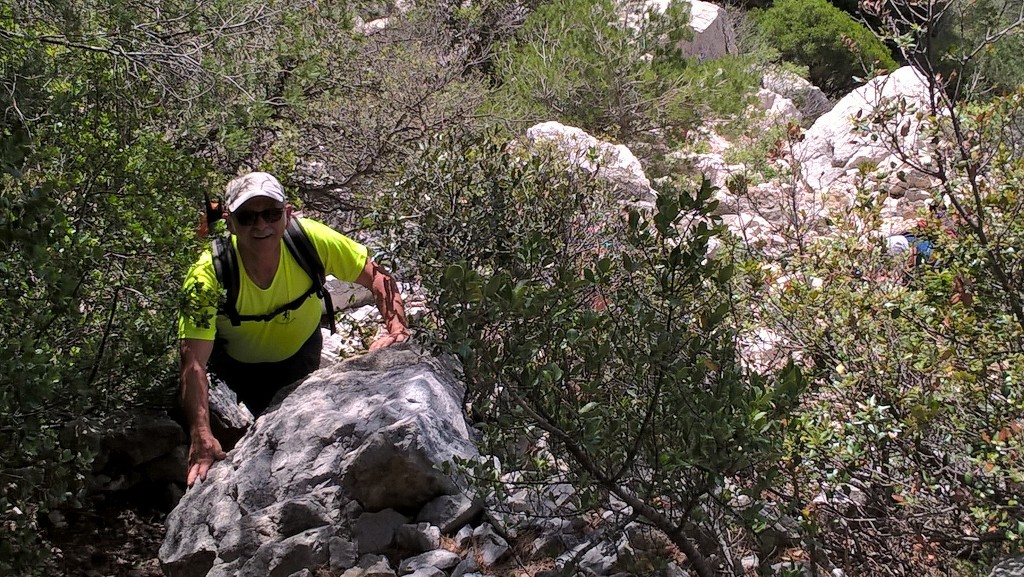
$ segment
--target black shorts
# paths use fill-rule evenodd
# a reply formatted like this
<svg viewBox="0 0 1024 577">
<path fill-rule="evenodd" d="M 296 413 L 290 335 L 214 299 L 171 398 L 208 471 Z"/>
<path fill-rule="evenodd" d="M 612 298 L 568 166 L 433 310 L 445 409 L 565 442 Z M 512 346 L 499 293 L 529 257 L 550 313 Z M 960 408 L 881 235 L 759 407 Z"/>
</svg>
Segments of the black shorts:
<svg viewBox="0 0 1024 577">
<path fill-rule="evenodd" d="M 278 362 L 254 363 L 246 363 L 235 360 L 227 354 L 222 343 L 217 340 L 208 365 L 209 370 L 227 384 L 256 417 L 267 409 L 277 392 L 303 378 L 319 368 L 321 356 L 322 342 L 321 330 L 317 328 L 312 335 L 292 357 Z"/>
</svg>

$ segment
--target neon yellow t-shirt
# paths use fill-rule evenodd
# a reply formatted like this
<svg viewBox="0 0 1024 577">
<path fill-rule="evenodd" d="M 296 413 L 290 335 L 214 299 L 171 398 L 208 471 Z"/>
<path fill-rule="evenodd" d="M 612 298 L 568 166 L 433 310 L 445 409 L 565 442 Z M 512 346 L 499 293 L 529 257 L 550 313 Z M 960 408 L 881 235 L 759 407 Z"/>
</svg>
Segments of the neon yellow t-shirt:
<svg viewBox="0 0 1024 577">
<path fill-rule="evenodd" d="M 179 317 L 179 339 L 213 340 L 218 337 L 223 339 L 227 354 L 235 360 L 248 363 L 281 361 L 293 356 L 318 327 L 321 316 L 321 302 L 314 292 L 298 309 L 280 314 L 268 321 L 243 321 L 240 326 L 233 326 L 226 315 L 216 315 L 216 298 L 222 291 L 215 274 L 211 250 L 206 250 L 191 268 L 184 282 L 185 293 L 190 303 Z M 294 259 L 282 241 L 280 261 L 271 286 L 263 290 L 251 281 L 237 252 L 237 239 L 232 235 L 232 246 L 236 252 L 240 281 L 237 309 L 240 315 L 260 315 L 269 313 L 293 301 L 307 291 L 313 282 Z M 354 282 L 362 271 L 368 258 L 367 248 L 321 223 L 303 218 L 302 225 L 324 264 L 325 272 L 343 281 Z"/>
</svg>

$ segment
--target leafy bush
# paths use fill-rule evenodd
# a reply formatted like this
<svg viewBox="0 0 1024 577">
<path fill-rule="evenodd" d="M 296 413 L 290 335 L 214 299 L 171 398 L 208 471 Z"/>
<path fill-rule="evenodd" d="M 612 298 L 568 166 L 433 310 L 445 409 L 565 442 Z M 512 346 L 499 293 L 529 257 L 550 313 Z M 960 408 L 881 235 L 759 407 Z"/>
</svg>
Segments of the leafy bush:
<svg viewBox="0 0 1024 577">
<path fill-rule="evenodd" d="M 422 7 L 376 35 L 353 32 L 352 6 L 278 2 L 122 3 L 98 11 L 84 4 L 32 1 L 0 8 L 0 104 L 6 112 L 0 128 L 0 285 L 5 305 L 0 353 L 0 574 L 38 572 L 48 551 L 36 535 L 37 522 L 49 509 L 74 500 L 90 456 L 76 446 L 74 433 L 58 434 L 72 423 L 152 401 L 166 406 L 175 389 L 175 321 L 179 283 L 200 245 L 194 234 L 199 199 L 207 192 L 240 169 L 274 166 L 290 186 L 301 182 L 307 205 L 330 210 L 351 203 L 332 187 L 344 185 L 353 195 L 373 189 L 375 178 L 392 170 L 422 137 L 468 119 L 480 100 L 480 81 L 466 73 L 468 55 L 459 48 L 476 41 L 483 50 L 490 40 L 461 38 L 442 22 L 448 5 Z M 317 173 L 295 175 L 298 158 Z M 499 21 L 516 6 L 495 6 Z"/>
<path fill-rule="evenodd" d="M 297 186 L 306 206 L 333 215 L 372 202 L 381 182 L 387 182 L 420 140 L 443 130 L 474 121 L 473 113 L 482 103 L 484 88 L 479 76 L 471 72 L 473 51 L 486 49 L 477 42 L 490 43 L 473 32 L 451 29 L 449 3 L 427 3 L 393 19 L 385 27 L 370 34 L 350 29 L 344 15 L 331 16 L 327 10 L 307 12 L 290 5 L 284 12 L 291 17 L 273 28 L 280 40 L 270 51 L 278 56 L 268 70 L 278 72 L 278 81 L 258 88 L 268 101 L 279 103 L 268 119 L 254 119 L 253 133 L 264 136 L 266 142 L 247 142 L 245 164 L 255 166 L 274 161 L 287 184 Z M 480 4 L 475 8 L 505 10 L 499 6 Z M 482 14 L 480 18 L 495 18 L 500 22 L 506 16 Z M 260 70 L 258 76 L 270 75 Z"/>
<path fill-rule="evenodd" d="M 727 57 L 705 62 L 682 58 L 675 46 L 690 32 L 687 4 L 673 1 L 662 15 L 647 10 L 636 15 L 636 27 L 623 26 L 617 5 L 612 1 L 556 0 L 537 9 L 527 18 L 516 39 L 497 54 L 496 72 L 498 87 L 487 106 L 493 114 L 526 124 L 555 120 L 624 142 L 650 139 L 656 131 L 668 131 L 673 138 L 681 138 L 691 128 L 699 124 L 704 113 L 736 114 L 746 105 L 757 84 L 746 57 Z"/>
<path fill-rule="evenodd" d="M 1024 270 L 1017 255 L 1024 249 L 1024 233 L 1018 217 L 1022 210 L 1020 140 L 1024 119 L 1020 112 L 1024 92 L 982 104 L 952 107 L 955 117 L 931 116 L 928 152 L 936 165 L 924 166 L 937 179 L 936 200 L 950 212 L 930 214 L 915 233 L 936 242 L 935 261 L 908 269 L 906 255 L 888 256 L 882 239 L 867 239 L 849 223 L 877 225 L 880 200 L 862 190 L 860 207 L 847 219 L 837 219 L 832 235 L 780 261 L 750 263 L 750 303 L 757 303 L 754 322 L 767 326 L 804 356 L 813 385 L 799 408 L 790 415 L 798 432 L 786 441 L 791 450 L 783 462 L 789 486 L 777 487 L 808 520 L 818 556 L 858 573 L 937 575 L 960 560 L 981 562 L 1019 548 L 1024 519 L 1018 496 L 1024 478 L 1021 359 L 1024 354 L 1024 316 L 1019 295 L 1024 294 Z M 866 124 L 877 128 L 906 103 L 894 103 L 867 116 Z M 970 147 L 950 146 L 957 134 L 970 135 Z M 765 290 L 769 286 L 784 282 L 784 289 Z M 882 135 L 879 142 L 895 142 L 890 135 Z"/>
<path fill-rule="evenodd" d="M 764 44 L 777 49 L 782 58 L 808 68 L 810 81 L 833 95 L 847 92 L 858 84 L 856 77 L 870 77 L 877 68 L 893 70 L 897 65 L 885 45 L 864 26 L 825 0 L 779 0 L 769 9 L 757 12 L 754 16 L 759 34 Z"/>
<path fill-rule="evenodd" d="M 873 254 L 851 251 L 855 238 L 814 246 L 813 254 L 788 260 L 778 274 L 789 277 L 786 291 L 769 292 L 760 302 L 760 319 L 775 319 L 772 328 L 787 342 L 800 344 L 801 352 L 813 364 L 811 393 L 791 416 L 797 432 L 788 439 L 789 455 L 782 461 L 788 486 L 779 488 L 812 525 L 819 560 L 843 565 L 845 569 L 879 575 L 936 574 L 959 556 L 979 557 L 985 548 L 974 536 L 984 534 L 989 544 L 1018 539 L 1023 519 L 1015 498 L 1024 467 L 1018 448 L 1022 439 L 1017 419 L 1024 402 L 1019 368 L 1020 351 L 1007 351 L 1005 319 L 982 320 L 977 310 L 955 302 L 954 273 L 949 269 L 917 270 L 909 287 L 901 277 L 902 259 L 883 256 L 879 245 Z M 943 243 L 942 252 L 957 250 L 956 243 Z"/>
<path fill-rule="evenodd" d="M 0 130 L 0 292 L 4 303 L 0 351 L 0 574 L 41 573 L 49 550 L 40 540 L 38 518 L 76 497 L 92 456 L 78 444 L 73 429 L 62 435 L 65 426 L 120 408 L 167 400 L 173 393 L 173 329 L 177 306 L 178 280 L 193 257 L 196 198 L 207 185 L 206 163 L 176 149 L 154 128 L 161 110 L 142 107 L 140 102 L 154 102 L 159 91 L 146 81 L 126 85 L 106 54 L 36 41 L 32 35 L 51 32 L 3 19 L 0 25 L 18 34 L 0 38 L 0 67 L 9 72 L 0 99 L 9 121 Z"/>
<path fill-rule="evenodd" d="M 744 114 L 754 102 L 757 91 L 760 87 L 760 76 L 757 70 L 762 58 L 758 55 L 727 55 L 711 60 L 699 61 L 695 59 L 663 61 L 655 60 L 654 64 L 660 77 L 671 79 L 675 87 L 663 95 L 654 116 L 656 125 L 667 129 L 665 137 L 671 147 L 687 143 L 690 130 L 703 124 L 709 118 L 719 119 L 723 122 L 722 131 L 726 132 L 749 126 L 749 119 Z"/>
<path fill-rule="evenodd" d="M 981 96 L 1004 95 L 1014 92 L 1024 81 L 1024 34 L 1018 20 L 1019 5 L 1003 0 L 987 0 L 983 2 L 952 2 L 950 14 L 944 21 L 938 36 L 938 50 L 946 53 L 945 62 L 939 62 L 940 69 L 948 74 L 952 70 L 963 76 L 962 93 L 966 96 Z M 973 84 L 981 88 L 976 94 L 969 94 Z M 984 49 L 975 53 L 976 48 L 984 45 Z"/>
<path fill-rule="evenodd" d="M 616 4 L 610 0 L 558 0 L 541 6 L 528 16 L 514 41 L 497 55 L 500 90 L 491 106 L 496 112 L 532 123 L 555 119 L 595 132 L 620 135 L 631 134 L 645 128 L 643 108 L 647 102 L 646 87 L 656 80 L 648 67 L 638 60 L 639 52 L 627 30 L 617 25 Z"/>
<path fill-rule="evenodd" d="M 873 30 L 888 43 L 897 47 L 906 61 L 930 77 L 939 76 L 949 97 L 955 101 L 983 100 L 1012 93 L 1024 79 L 1024 70 L 1020 65 L 1024 49 L 1024 36 L 1017 3 L 1004 0 L 954 1 L 944 3 L 933 10 L 915 11 L 913 3 L 898 0 L 894 2 L 862 4 Z"/>
<path fill-rule="evenodd" d="M 725 479 L 744 478 L 743 489 L 756 499 L 769 479 L 786 420 L 780 418 L 802 390 L 800 374 L 792 365 L 778 375 L 760 375 L 746 370 L 737 360 L 730 293 L 732 266 L 707 255 L 710 242 L 721 230 L 710 216 L 712 190 L 707 184 L 692 193 L 663 193 L 653 214 L 621 208 L 596 181 L 541 152 L 515 151 L 506 140 L 483 138 L 435 143 L 408 170 L 375 217 L 392 242 L 394 258 L 409 264 L 437 304 L 433 329 L 443 347 L 458 354 L 464 363 L 471 402 L 486 433 L 485 444 L 502 462 L 500 473 L 514 471 L 525 487 L 563 480 L 575 486 L 574 505 L 583 513 L 607 506 L 607 494 L 615 494 L 671 537 L 703 576 L 711 573 L 702 560 L 718 546 L 697 545 L 688 536 L 697 525 L 726 540 L 713 520 L 724 514 Z M 550 461 L 511 450 L 520 440 L 546 437 Z"/>
</svg>

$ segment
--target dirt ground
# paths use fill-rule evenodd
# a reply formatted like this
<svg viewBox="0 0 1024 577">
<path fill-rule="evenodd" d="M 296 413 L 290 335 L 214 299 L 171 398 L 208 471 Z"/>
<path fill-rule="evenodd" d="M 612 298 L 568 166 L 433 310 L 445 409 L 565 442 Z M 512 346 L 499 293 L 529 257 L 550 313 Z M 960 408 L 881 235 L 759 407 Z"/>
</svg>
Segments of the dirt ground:
<svg viewBox="0 0 1024 577">
<path fill-rule="evenodd" d="M 154 510 L 143 510 L 124 502 L 98 502 L 78 511 L 67 512 L 44 536 L 54 547 L 52 574 L 73 577 L 155 577 L 163 575 L 157 557 L 165 532 L 163 523 L 166 513 Z"/>
</svg>

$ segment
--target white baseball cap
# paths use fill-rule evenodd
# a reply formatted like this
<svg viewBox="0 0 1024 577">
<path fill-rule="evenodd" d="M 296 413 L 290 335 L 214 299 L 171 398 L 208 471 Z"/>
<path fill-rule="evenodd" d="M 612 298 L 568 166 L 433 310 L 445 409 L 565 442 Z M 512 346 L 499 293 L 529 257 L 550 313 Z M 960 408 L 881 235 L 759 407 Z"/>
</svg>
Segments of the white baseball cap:
<svg viewBox="0 0 1024 577">
<path fill-rule="evenodd" d="M 250 199 L 261 196 L 270 198 L 281 203 L 286 203 L 286 198 L 281 183 L 271 174 L 264 172 L 252 172 L 230 181 L 226 188 L 226 203 L 228 212 L 233 212 Z"/>
</svg>

